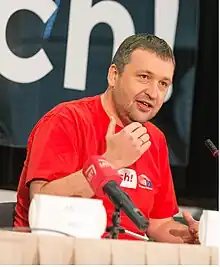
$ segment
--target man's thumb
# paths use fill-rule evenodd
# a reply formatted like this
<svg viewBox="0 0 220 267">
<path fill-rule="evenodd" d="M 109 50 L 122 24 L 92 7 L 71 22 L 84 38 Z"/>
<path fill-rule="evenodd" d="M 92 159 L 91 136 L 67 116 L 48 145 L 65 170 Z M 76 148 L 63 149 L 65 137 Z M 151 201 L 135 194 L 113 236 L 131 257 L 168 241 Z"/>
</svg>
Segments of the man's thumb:
<svg viewBox="0 0 220 267">
<path fill-rule="evenodd" d="M 114 117 L 111 116 L 110 118 L 110 122 L 108 128 L 106 136 L 110 136 L 114 134 L 115 134 L 116 121 L 115 121 Z"/>
<path fill-rule="evenodd" d="M 193 224 L 195 223 L 195 221 L 191 214 L 189 214 L 191 213 L 187 211 L 183 211 L 182 214 L 184 219 L 189 227 Z"/>
</svg>

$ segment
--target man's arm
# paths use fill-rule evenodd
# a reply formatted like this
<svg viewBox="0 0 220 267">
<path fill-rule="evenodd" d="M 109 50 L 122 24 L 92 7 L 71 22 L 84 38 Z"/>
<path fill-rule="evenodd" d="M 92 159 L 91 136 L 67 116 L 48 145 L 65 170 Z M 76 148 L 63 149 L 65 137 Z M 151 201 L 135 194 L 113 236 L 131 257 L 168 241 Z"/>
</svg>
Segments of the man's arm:
<svg viewBox="0 0 220 267">
<path fill-rule="evenodd" d="M 30 198 L 37 193 L 64 196 L 77 196 L 90 198 L 95 195 L 86 179 L 82 174 L 82 170 L 74 171 L 78 169 L 80 158 L 79 150 L 77 147 L 78 140 L 72 141 L 72 137 L 74 133 L 73 128 L 71 132 L 67 131 L 69 125 L 64 118 L 58 116 L 53 118 L 51 123 L 45 123 L 36 133 L 30 155 L 27 173 L 26 184 L 30 185 Z M 129 136 L 137 134 L 134 130 L 141 128 L 142 132 L 139 131 L 138 134 L 143 134 L 146 129 L 141 124 L 135 123 L 128 125 L 121 134 L 114 134 L 116 122 L 112 119 L 108 129 L 106 141 L 107 143 L 107 150 L 103 156 L 117 169 L 129 165 L 138 157 L 146 151 L 150 145 L 149 141 L 140 147 L 138 137 L 135 139 Z M 124 157 L 125 148 L 130 148 L 129 153 L 126 152 L 127 157 Z M 136 144 L 134 147 L 134 141 Z M 124 158 L 126 159 L 124 163 Z"/>
<path fill-rule="evenodd" d="M 174 221 L 172 217 L 178 212 L 178 206 L 175 193 L 169 161 L 168 152 L 168 148 L 166 142 L 165 136 L 162 134 L 159 143 L 159 153 L 160 181 L 160 186 L 157 191 L 154 198 L 154 205 L 150 214 L 150 223 L 148 228 L 147 233 L 150 237 L 156 241 L 160 242 L 177 243 L 184 243 L 183 236 L 189 236 L 188 230 L 187 226 Z"/>
<path fill-rule="evenodd" d="M 30 182 L 30 190 L 29 194 L 31 200 L 33 197 L 33 195 L 38 193 L 41 194 L 47 194 L 61 196 L 72 196 L 79 197 L 90 198 L 94 196 L 94 193 L 92 189 L 84 176 L 82 172 L 82 170 L 76 172 L 57 180 L 50 181 L 50 182 L 43 180 L 37 179 Z M 106 152 L 103 156 L 117 169 L 117 164 Z"/>
<path fill-rule="evenodd" d="M 62 178 L 63 179 L 54 180 L 49 182 L 38 179 L 39 180 L 33 180 L 30 184 L 30 199 L 32 199 L 34 194 L 38 193 L 42 194 L 46 194 L 62 196 L 76 196 L 80 197 L 91 198 L 94 194 L 94 193 L 87 181 L 83 175 L 81 170 L 75 173 L 74 173 Z"/>
</svg>

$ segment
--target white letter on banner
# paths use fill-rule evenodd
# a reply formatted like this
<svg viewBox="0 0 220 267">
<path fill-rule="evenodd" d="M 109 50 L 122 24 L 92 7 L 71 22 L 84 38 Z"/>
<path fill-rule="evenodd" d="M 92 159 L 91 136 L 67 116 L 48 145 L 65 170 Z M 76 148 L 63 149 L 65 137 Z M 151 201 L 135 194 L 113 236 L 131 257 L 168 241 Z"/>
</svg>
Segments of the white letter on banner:
<svg viewBox="0 0 220 267">
<path fill-rule="evenodd" d="M 173 48 L 174 48 L 175 39 L 177 23 L 178 19 L 179 5 L 179 0 L 155 0 L 155 35 L 156 35 L 161 38 L 165 39 L 172 49 Z M 172 94 L 173 89 L 171 85 L 169 89 L 166 96 L 164 102 L 167 102 L 170 98 Z"/>
<path fill-rule="evenodd" d="M 50 72 L 53 68 L 53 67 L 43 49 L 33 56 L 29 58 L 22 58 L 15 55 L 8 47 L 6 37 L 6 33 L 8 22 L 11 16 L 16 12 L 22 10 L 27 10 L 32 12 L 39 16 L 40 19 L 45 23 L 50 17 L 57 8 L 55 3 L 51 0 L 11 0 L 7 0 L 1 5 L 0 12 L 0 73 L 6 78 L 14 82 L 23 83 L 29 83 L 34 82 L 42 78 Z"/>
<path fill-rule="evenodd" d="M 87 67 L 88 63 L 89 41 L 91 32 L 94 26 L 100 23 L 106 23 L 111 27 L 113 34 L 113 54 L 114 54 L 122 41 L 129 36 L 135 33 L 134 23 L 129 13 L 123 5 L 113 1 L 102 1 L 92 6 L 92 0 L 72 0 L 71 3 L 68 37 L 66 60 L 64 87 L 70 89 L 74 89 L 84 91 L 86 86 Z"/>
</svg>

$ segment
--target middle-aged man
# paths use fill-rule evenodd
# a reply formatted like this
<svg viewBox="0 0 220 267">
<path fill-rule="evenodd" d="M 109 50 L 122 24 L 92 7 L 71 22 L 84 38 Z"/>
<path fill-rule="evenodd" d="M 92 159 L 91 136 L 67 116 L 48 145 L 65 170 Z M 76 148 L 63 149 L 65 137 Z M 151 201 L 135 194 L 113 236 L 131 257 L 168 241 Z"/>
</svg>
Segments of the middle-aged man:
<svg viewBox="0 0 220 267">
<path fill-rule="evenodd" d="M 65 196 L 77 196 L 89 198 L 97 198 L 82 173 L 82 169 L 88 158 L 94 155 L 102 155 L 113 165 L 124 178 L 120 186 L 130 196 L 134 203 L 149 220 L 150 223 L 146 234 L 158 242 L 189 243 L 198 243 L 198 222 L 194 221 L 189 213 L 183 213 L 187 226 L 174 221 L 172 217 L 178 212 L 178 208 L 175 195 L 168 157 L 168 150 L 164 134 L 154 125 L 150 121 L 161 108 L 168 89 L 172 83 L 175 66 L 175 60 L 172 50 L 165 41 L 153 35 L 145 34 L 136 34 L 125 39 L 118 49 L 109 68 L 108 75 L 108 88 L 103 94 L 92 97 L 62 103 L 55 107 L 39 120 L 29 137 L 26 158 L 20 180 L 18 190 L 16 213 L 14 225 L 17 227 L 28 226 L 28 212 L 30 201 L 35 193 Z M 141 233 L 126 215 L 122 215 L 121 226 L 133 232 Z M 111 218 L 114 206 L 105 195 L 102 199 L 108 216 L 108 225 L 111 224 Z M 128 239 L 132 237 L 121 234 L 119 238 Z"/>
</svg>

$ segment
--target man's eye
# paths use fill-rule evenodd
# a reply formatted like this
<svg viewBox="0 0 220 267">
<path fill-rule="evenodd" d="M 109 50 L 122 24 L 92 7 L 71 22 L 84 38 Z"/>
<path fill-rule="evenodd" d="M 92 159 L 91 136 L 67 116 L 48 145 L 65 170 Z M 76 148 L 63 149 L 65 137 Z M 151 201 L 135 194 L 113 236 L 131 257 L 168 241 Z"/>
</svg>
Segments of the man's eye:
<svg viewBox="0 0 220 267">
<path fill-rule="evenodd" d="M 161 81 L 160 84 L 164 87 L 168 87 L 169 85 L 169 84 L 163 81 Z"/>
<path fill-rule="evenodd" d="M 149 77 L 145 74 L 142 74 L 138 76 L 143 79 L 145 79 Z"/>
</svg>

